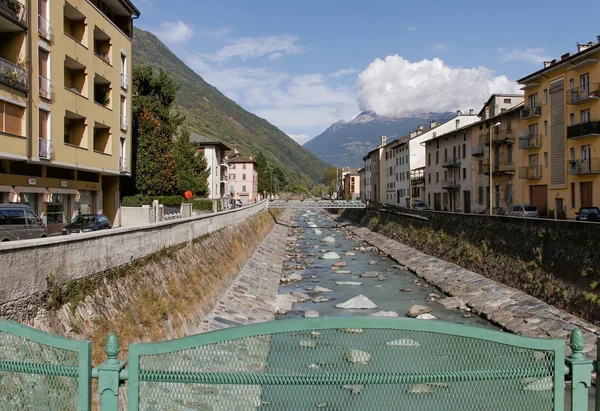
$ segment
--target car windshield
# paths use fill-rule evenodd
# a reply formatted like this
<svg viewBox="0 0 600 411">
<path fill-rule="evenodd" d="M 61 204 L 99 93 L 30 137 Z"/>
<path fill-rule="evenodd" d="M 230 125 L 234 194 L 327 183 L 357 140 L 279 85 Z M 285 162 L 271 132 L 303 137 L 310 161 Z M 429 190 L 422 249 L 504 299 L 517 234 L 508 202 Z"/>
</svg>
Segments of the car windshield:
<svg viewBox="0 0 600 411">
<path fill-rule="evenodd" d="M 78 215 L 70 222 L 73 224 L 94 224 L 96 221 L 97 216 L 87 215 Z"/>
<path fill-rule="evenodd" d="M 537 211 L 537 210 L 536 206 L 532 205 L 526 205 L 525 207 L 525 211 Z"/>
</svg>

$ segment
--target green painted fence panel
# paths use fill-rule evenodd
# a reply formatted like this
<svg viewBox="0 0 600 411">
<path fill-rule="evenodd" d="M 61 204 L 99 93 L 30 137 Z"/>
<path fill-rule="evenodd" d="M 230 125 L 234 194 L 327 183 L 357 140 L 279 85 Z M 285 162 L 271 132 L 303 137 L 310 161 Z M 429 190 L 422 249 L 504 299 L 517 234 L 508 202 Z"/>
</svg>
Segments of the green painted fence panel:
<svg viewBox="0 0 600 411">
<path fill-rule="evenodd" d="M 562 340 L 529 338 L 507 333 L 438 321 L 376 318 L 320 318 L 288 320 L 232 328 L 159 343 L 132 344 L 129 348 L 128 389 L 129 410 L 213 410 L 272 409 L 276 410 L 331 409 L 339 410 L 360 409 L 461 410 L 469 409 L 562 410 L 564 406 L 564 344 Z"/>
<path fill-rule="evenodd" d="M 0 410 L 89 410 L 91 406 L 91 343 L 54 336 L 39 330 L 6 320 L 0 320 Z"/>
</svg>

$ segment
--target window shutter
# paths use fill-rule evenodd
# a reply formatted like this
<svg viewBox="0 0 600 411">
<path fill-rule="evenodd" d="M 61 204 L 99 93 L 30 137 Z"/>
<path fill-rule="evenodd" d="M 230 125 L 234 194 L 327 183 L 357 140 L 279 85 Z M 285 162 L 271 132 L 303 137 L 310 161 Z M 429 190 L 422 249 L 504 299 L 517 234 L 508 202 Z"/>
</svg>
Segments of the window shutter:
<svg viewBox="0 0 600 411">
<path fill-rule="evenodd" d="M 22 121 L 24 114 L 24 108 L 11 104 L 5 102 L 5 132 L 17 135 L 22 135 Z"/>
</svg>

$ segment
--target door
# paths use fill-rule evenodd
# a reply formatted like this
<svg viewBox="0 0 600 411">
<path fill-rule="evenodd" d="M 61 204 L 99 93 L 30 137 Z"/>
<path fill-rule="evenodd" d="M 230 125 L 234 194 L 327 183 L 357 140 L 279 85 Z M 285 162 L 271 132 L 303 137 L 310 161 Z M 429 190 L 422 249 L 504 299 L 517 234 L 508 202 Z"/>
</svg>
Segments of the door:
<svg viewBox="0 0 600 411">
<path fill-rule="evenodd" d="M 547 216 L 548 192 L 547 185 L 534 185 L 530 187 L 530 203 L 536 206 L 537 209 L 540 216 Z"/>
<path fill-rule="evenodd" d="M 471 211 L 470 207 L 471 203 L 471 200 L 470 191 L 463 191 L 464 201 L 464 212 L 466 213 L 470 213 Z"/>
<path fill-rule="evenodd" d="M 581 147 L 581 157 L 582 159 L 581 172 L 589 173 L 591 170 L 591 166 L 590 157 L 591 149 L 590 145 L 585 145 Z"/>
<path fill-rule="evenodd" d="M 580 192 L 581 202 L 580 207 L 590 207 L 594 206 L 593 201 L 593 182 L 581 182 L 580 185 Z"/>
<path fill-rule="evenodd" d="M 439 193 L 434 193 L 434 210 L 439 211 L 441 211 L 441 194 Z"/>
</svg>

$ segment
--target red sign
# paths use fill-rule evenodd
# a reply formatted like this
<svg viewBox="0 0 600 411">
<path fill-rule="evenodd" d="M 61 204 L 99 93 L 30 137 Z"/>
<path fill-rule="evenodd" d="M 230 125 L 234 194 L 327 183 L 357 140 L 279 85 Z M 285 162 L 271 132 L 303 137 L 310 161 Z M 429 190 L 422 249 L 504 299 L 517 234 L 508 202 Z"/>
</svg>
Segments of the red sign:
<svg viewBox="0 0 600 411">
<path fill-rule="evenodd" d="M 192 199 L 193 195 L 193 193 L 189 190 L 187 190 L 184 194 L 185 198 L 189 200 Z"/>
</svg>

